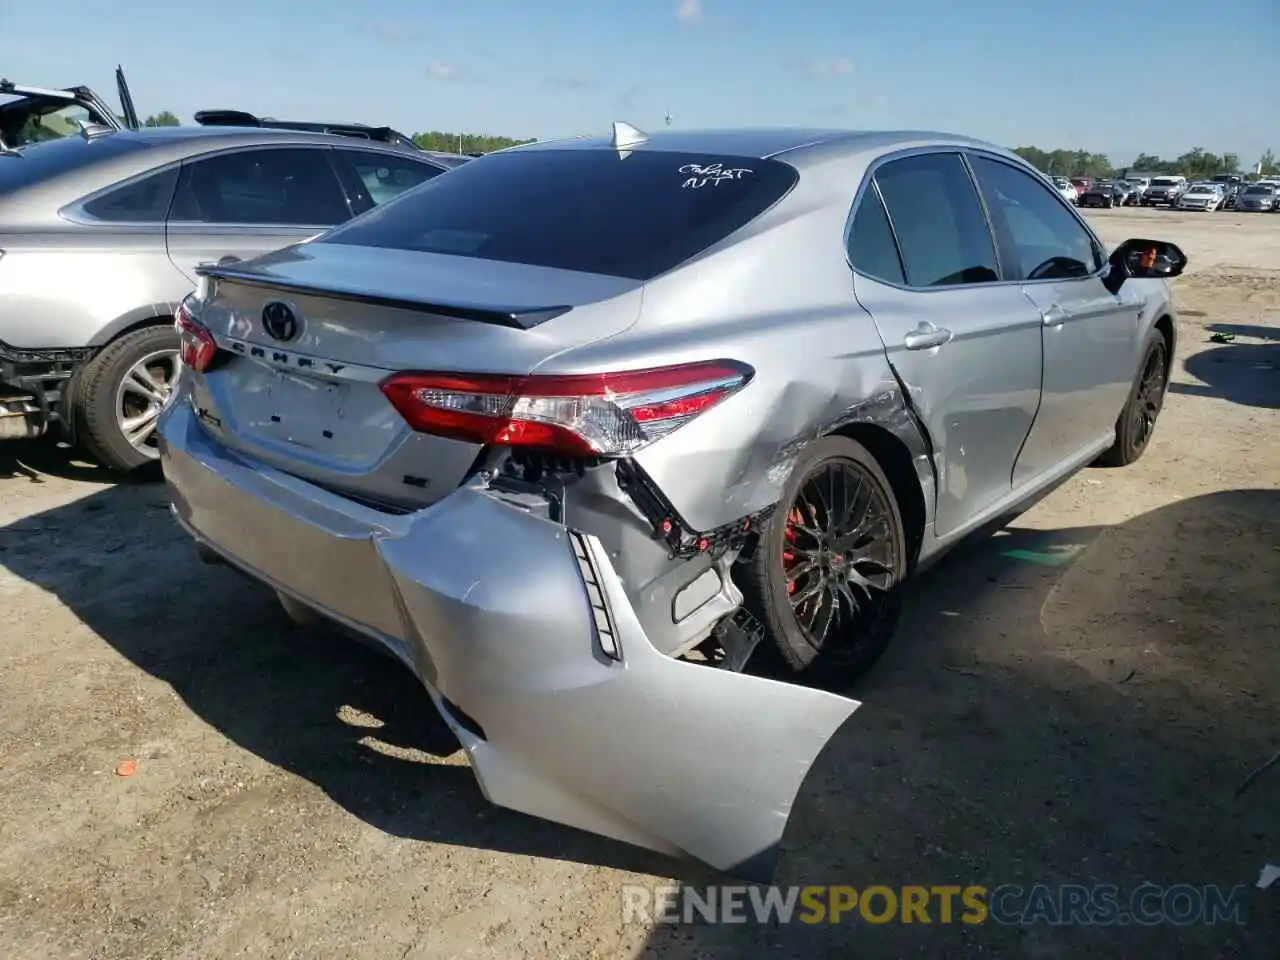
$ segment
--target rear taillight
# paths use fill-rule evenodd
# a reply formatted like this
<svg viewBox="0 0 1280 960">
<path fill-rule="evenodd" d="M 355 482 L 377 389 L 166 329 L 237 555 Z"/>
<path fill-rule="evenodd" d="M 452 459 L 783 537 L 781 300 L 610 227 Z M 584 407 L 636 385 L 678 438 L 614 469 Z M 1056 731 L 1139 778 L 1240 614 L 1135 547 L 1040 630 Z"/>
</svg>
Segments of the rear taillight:
<svg viewBox="0 0 1280 960">
<path fill-rule="evenodd" d="M 543 448 L 587 456 L 624 456 L 676 429 L 744 387 L 755 373 L 750 367 L 735 361 L 718 360 L 658 368 L 601 374 L 509 376 L 411 372 L 393 375 L 380 385 L 383 393 L 407 422 L 418 431 L 480 444 Z"/>
<path fill-rule="evenodd" d="M 180 353 L 182 364 L 199 372 L 204 372 L 218 352 L 218 347 L 211 333 L 195 320 L 186 303 L 182 302 L 175 314 L 175 327 L 180 339 Z"/>
</svg>

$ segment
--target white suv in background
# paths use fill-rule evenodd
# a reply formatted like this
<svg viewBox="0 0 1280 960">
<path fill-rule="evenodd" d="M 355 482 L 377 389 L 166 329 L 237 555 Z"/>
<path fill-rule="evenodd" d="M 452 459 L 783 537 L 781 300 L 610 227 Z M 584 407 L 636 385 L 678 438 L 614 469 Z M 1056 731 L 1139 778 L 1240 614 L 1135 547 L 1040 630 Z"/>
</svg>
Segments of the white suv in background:
<svg viewBox="0 0 1280 960">
<path fill-rule="evenodd" d="M 1051 178 L 1055 187 L 1065 200 L 1073 204 L 1078 203 L 1078 192 L 1075 186 L 1071 181 L 1064 177 L 1055 176 Z"/>
</svg>

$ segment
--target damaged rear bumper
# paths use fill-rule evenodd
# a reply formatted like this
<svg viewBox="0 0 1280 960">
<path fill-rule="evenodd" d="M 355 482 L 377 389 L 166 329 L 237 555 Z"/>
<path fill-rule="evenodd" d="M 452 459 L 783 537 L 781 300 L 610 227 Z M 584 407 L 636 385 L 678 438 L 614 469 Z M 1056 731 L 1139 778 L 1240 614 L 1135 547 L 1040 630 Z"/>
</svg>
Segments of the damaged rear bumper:
<svg viewBox="0 0 1280 960">
<path fill-rule="evenodd" d="M 817 755 L 859 703 L 829 693 L 674 659 L 656 649 L 644 632 L 608 555 L 595 537 L 565 528 L 478 489 L 464 487 L 430 507 L 404 516 L 382 513 L 235 454 L 209 438 L 186 405 L 176 403 L 166 414 L 161 430 L 162 459 L 177 518 L 199 543 L 277 590 L 381 642 L 414 670 L 464 747 L 486 798 L 495 804 L 673 855 L 691 857 L 748 879 L 769 880 L 794 798 Z"/>
</svg>

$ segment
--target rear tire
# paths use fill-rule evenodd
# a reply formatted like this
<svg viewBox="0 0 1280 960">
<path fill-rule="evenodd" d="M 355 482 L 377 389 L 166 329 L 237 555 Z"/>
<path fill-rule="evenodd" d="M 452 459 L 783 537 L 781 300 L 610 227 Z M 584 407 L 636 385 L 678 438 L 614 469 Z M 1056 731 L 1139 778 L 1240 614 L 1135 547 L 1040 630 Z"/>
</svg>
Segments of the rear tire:
<svg viewBox="0 0 1280 960">
<path fill-rule="evenodd" d="M 1114 467 L 1127 466 L 1137 461 L 1149 445 L 1167 390 L 1167 361 L 1168 347 L 1164 336 L 1157 330 L 1150 336 L 1139 371 L 1131 390 L 1129 398 L 1116 423 L 1116 437 L 1114 443 L 1097 461 L 1099 466 Z"/>
<path fill-rule="evenodd" d="M 87 453 L 111 470 L 129 473 L 158 460 L 158 448 L 155 442 L 155 422 L 163 405 L 167 400 L 178 371 L 178 338 L 171 326 L 151 326 L 135 330 L 115 340 L 84 366 L 78 378 L 74 403 L 78 439 Z"/>
<path fill-rule="evenodd" d="M 766 638 L 750 667 L 780 668 L 780 672 L 819 687 L 842 687 L 869 668 L 883 654 L 895 631 L 900 610 L 899 587 L 907 572 L 906 538 L 902 516 L 891 486 L 879 465 L 863 446 L 845 437 L 827 437 L 808 445 L 797 462 L 775 509 L 739 579 L 747 610 L 765 627 Z"/>
</svg>

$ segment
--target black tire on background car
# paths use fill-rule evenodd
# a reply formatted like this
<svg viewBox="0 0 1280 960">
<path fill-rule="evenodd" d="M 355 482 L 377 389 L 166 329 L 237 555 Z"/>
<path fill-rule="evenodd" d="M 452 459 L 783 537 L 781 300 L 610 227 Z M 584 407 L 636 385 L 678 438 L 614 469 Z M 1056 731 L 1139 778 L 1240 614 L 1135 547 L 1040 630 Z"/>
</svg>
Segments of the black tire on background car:
<svg viewBox="0 0 1280 960">
<path fill-rule="evenodd" d="M 122 472 L 131 472 L 158 459 L 154 423 L 167 400 L 179 367 L 177 335 L 170 325 L 156 325 L 135 330 L 112 342 L 87 363 L 78 375 L 74 403 L 77 438 L 90 455 L 108 468 Z"/>
<path fill-rule="evenodd" d="M 906 535 L 899 506 L 884 472 L 866 449 L 848 438 L 833 436 L 811 443 L 800 456 L 776 507 L 738 578 L 747 610 L 764 626 L 766 636 L 750 667 L 776 668 L 815 686 L 842 687 L 871 666 L 883 653 L 894 633 L 901 607 L 899 587 L 907 571 Z"/>
<path fill-rule="evenodd" d="M 1095 461 L 1100 466 L 1115 467 L 1126 466 L 1137 461 L 1149 445 L 1167 390 L 1168 347 L 1164 336 L 1156 329 L 1149 337 L 1140 367 L 1127 401 L 1116 423 L 1116 437 L 1112 446 Z"/>
</svg>

